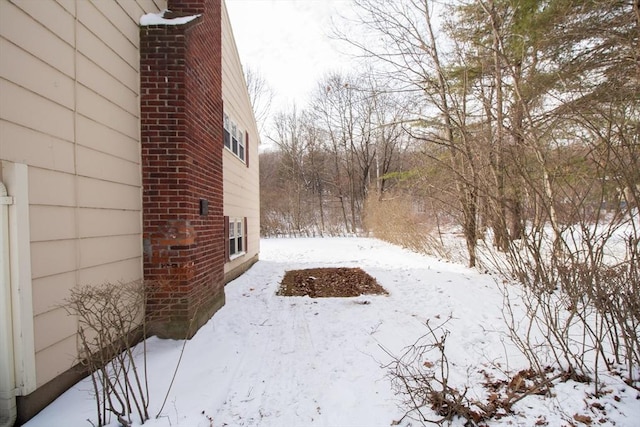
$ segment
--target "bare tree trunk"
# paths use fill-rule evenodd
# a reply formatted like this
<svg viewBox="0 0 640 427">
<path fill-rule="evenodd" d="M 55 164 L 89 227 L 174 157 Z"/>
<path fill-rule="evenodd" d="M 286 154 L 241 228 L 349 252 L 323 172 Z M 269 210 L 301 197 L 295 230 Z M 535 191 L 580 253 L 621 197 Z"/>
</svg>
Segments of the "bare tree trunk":
<svg viewBox="0 0 640 427">
<path fill-rule="evenodd" d="M 465 150 L 459 150 L 457 146 L 460 145 L 456 140 L 454 133 L 454 122 L 448 100 L 449 94 L 449 84 L 445 78 L 445 71 L 441 63 L 438 45 L 434 33 L 428 4 L 425 0 L 424 5 L 425 21 L 432 52 L 432 57 L 438 80 L 437 87 L 441 104 L 441 110 L 444 120 L 447 144 L 450 148 L 453 170 L 457 172 L 454 175 L 463 218 L 463 227 L 469 260 L 469 267 L 474 267 L 476 263 L 476 253 L 478 232 L 477 227 L 477 209 L 478 195 L 475 187 L 476 183 L 471 180 L 465 179 L 465 170 L 473 165 L 473 159 L 469 158 L 467 150 L 467 159 L 461 158 Z M 462 142 L 465 142 L 465 130 L 461 129 Z M 472 178 L 474 173 L 472 168 Z"/>
<path fill-rule="evenodd" d="M 494 235 L 494 244 L 500 251 L 506 251 L 509 241 L 506 217 L 505 175 L 504 152 L 504 100 L 502 67 L 500 37 L 500 23 L 493 0 L 489 0 L 489 4 L 490 10 L 482 1 L 480 4 L 489 18 L 492 32 L 493 82 L 495 88 L 496 132 L 491 151 L 493 154 L 492 170 L 494 177 L 496 187 L 495 206 L 492 223 Z"/>
<path fill-rule="evenodd" d="M 522 193 L 521 189 L 522 181 L 517 175 L 511 177 L 510 186 L 511 190 L 508 205 L 510 215 L 509 234 L 510 240 L 522 239 L 525 231 L 524 226 Z M 513 142 L 510 153 L 510 158 L 511 162 L 515 162 L 520 158 L 524 158 L 524 119 L 523 114 L 524 109 L 523 102 L 514 102 L 511 113 L 512 117 L 511 130 Z M 513 66 L 514 72 L 514 79 L 521 83 L 522 77 L 522 67 L 519 62 Z M 534 60 L 534 63 L 538 62 Z"/>
</svg>

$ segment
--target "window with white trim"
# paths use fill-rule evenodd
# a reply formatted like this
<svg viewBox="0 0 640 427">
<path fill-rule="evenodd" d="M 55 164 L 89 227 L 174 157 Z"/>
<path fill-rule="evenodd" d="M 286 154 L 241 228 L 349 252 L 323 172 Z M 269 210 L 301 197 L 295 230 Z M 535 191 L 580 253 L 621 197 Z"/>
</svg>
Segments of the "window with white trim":
<svg viewBox="0 0 640 427">
<path fill-rule="evenodd" d="M 246 158 L 247 144 L 246 146 L 244 131 L 240 129 L 239 125 L 235 122 L 225 113 L 223 115 L 224 139 L 224 146 L 242 161 L 246 163 Z"/>
<path fill-rule="evenodd" d="M 238 148 L 237 125 L 234 123 L 232 123 L 231 144 L 231 149 L 233 153 L 237 156 L 238 154 Z"/>
<path fill-rule="evenodd" d="M 229 218 L 229 256 L 231 257 L 244 253 L 245 249 L 244 236 L 245 238 L 244 227 L 244 220 L 240 218 Z"/>
<path fill-rule="evenodd" d="M 240 159 L 240 160 L 245 161 L 245 149 L 244 132 L 243 132 L 239 130 L 239 143 L 238 154 L 237 154 Z"/>
<path fill-rule="evenodd" d="M 228 115 L 225 113 L 223 117 L 224 133 L 224 143 L 225 147 L 230 148 L 231 146 L 231 122 Z"/>
</svg>

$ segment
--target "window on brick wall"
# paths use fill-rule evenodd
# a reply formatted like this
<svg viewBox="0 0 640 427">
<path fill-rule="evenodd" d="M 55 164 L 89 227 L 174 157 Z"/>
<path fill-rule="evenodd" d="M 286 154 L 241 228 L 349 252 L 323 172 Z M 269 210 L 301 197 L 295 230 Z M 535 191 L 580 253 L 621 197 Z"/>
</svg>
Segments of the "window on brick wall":
<svg viewBox="0 0 640 427">
<path fill-rule="evenodd" d="M 223 120 L 224 126 L 224 143 L 225 147 L 230 148 L 231 146 L 231 125 L 229 117 L 227 114 L 224 114 Z"/>
</svg>

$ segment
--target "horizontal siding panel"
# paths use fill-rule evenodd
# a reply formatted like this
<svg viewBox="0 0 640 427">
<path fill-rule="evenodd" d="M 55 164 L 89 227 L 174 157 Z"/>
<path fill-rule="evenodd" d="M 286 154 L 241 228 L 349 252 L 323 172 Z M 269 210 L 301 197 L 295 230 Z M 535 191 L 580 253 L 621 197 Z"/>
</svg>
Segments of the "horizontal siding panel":
<svg viewBox="0 0 640 427">
<path fill-rule="evenodd" d="M 77 361 L 77 351 L 76 336 L 74 335 L 66 338 L 52 346 L 46 348 L 41 351 L 36 353 L 36 369 L 37 387 L 40 387 L 72 367 Z"/>
<path fill-rule="evenodd" d="M 77 93 L 77 109 L 78 113 L 105 125 L 122 133 L 132 138 L 138 138 L 139 132 L 139 121 L 138 117 L 130 113 L 98 94 L 87 88 L 82 86 L 78 86 Z"/>
<path fill-rule="evenodd" d="M 76 272 L 70 272 L 36 279 L 32 281 L 33 305 L 34 315 L 38 315 L 54 309 L 61 303 L 61 300 L 69 294 L 69 290 L 75 286 Z"/>
<path fill-rule="evenodd" d="M 55 1 L 62 6 L 70 15 L 75 16 L 75 6 L 76 0 L 55 0 Z"/>
<path fill-rule="evenodd" d="M 103 264 L 93 267 L 79 270 L 78 275 L 79 283 L 86 284 L 119 283 L 125 283 L 142 279 L 142 257 L 119 261 L 109 264 Z"/>
<path fill-rule="evenodd" d="M 61 240 L 59 241 L 37 242 L 32 242 L 31 249 L 32 279 L 53 275 L 70 272 L 76 269 L 77 240 Z"/>
<path fill-rule="evenodd" d="M 138 136 L 134 137 L 127 136 L 87 117 L 78 116 L 77 121 L 77 144 L 87 147 L 92 148 L 135 163 L 140 163 L 141 159 L 140 142 L 139 144 Z"/>
<path fill-rule="evenodd" d="M 34 317 L 34 324 L 35 334 L 34 339 L 36 352 L 40 351 L 55 344 L 60 341 L 60 337 L 69 337 L 77 332 L 77 321 L 73 316 L 69 316 L 65 310 L 60 307 L 41 314 Z"/>
<path fill-rule="evenodd" d="M 163 10 L 167 8 L 167 0 L 135 0 L 141 7 L 144 11 L 154 12 L 158 10 Z M 127 1 L 125 0 L 119 0 L 122 1 Z"/>
<path fill-rule="evenodd" d="M 0 149 L 3 159 L 36 167 L 56 170 L 70 173 L 74 173 L 74 144 L 68 141 L 62 140 L 53 136 L 32 130 L 16 124 L 0 120 Z"/>
<path fill-rule="evenodd" d="M 139 70 L 139 56 L 135 45 L 125 37 L 123 33 L 106 18 L 97 8 L 97 4 L 93 2 L 83 1 L 77 2 L 77 14 L 79 22 L 90 31 L 120 57 L 123 59 L 135 70 Z"/>
<path fill-rule="evenodd" d="M 82 25 L 78 25 L 77 29 L 78 33 L 78 42 L 77 40 L 78 51 L 102 68 L 130 89 L 137 92 L 139 84 L 139 75 L 137 71 L 139 64 L 136 68 L 132 68 L 123 58 L 119 56 L 102 41 Z"/>
<path fill-rule="evenodd" d="M 124 109 L 131 114 L 135 116 L 139 116 L 139 99 L 136 93 L 123 84 L 87 58 L 82 55 L 78 55 L 77 72 L 78 80 L 81 84 L 97 93 Z"/>
<path fill-rule="evenodd" d="M 94 5 L 122 34 L 134 46 L 139 46 L 139 17 L 144 13 L 141 13 L 136 17 L 129 16 L 127 12 L 115 1 L 99 2 L 95 2 Z M 127 0 L 127 3 L 130 3 L 134 6 L 136 6 L 135 1 Z"/>
<path fill-rule="evenodd" d="M 253 213 L 257 213 L 259 210 L 259 204 L 257 203 L 258 199 L 255 199 L 256 203 L 250 203 L 251 197 L 242 197 L 237 195 L 233 195 L 228 195 L 228 198 L 225 197 L 225 208 L 224 206 L 225 215 L 238 216 L 249 216 Z"/>
<path fill-rule="evenodd" d="M 111 263 L 141 256 L 141 239 L 140 235 L 130 235 L 128 236 L 111 236 L 81 239 L 79 244 L 80 246 L 80 268 L 84 268 Z"/>
<path fill-rule="evenodd" d="M 55 171 L 37 168 L 29 168 L 29 200 L 31 205 L 75 206 L 76 202 L 75 193 L 75 186 L 74 175 Z"/>
<path fill-rule="evenodd" d="M 105 208 L 129 210 L 141 210 L 142 199 L 140 187 L 129 186 L 124 184 L 115 183 L 91 178 L 78 177 L 78 203 L 80 207 L 97 208 Z"/>
<path fill-rule="evenodd" d="M 73 111 L 5 80 L 0 79 L 0 116 L 6 120 L 68 141 L 73 141 L 74 133 L 73 119 L 74 115 Z"/>
<path fill-rule="evenodd" d="M 37 385 L 42 386 L 71 367 L 77 360 L 77 320 L 58 306 L 75 285 L 140 280 L 142 276 L 141 195 L 139 101 L 139 33 L 138 20 L 143 13 L 157 11 L 166 6 L 166 1 L 106 0 L 0 0 L 0 49 L 3 59 L 9 60 L 0 70 L 0 150 L 3 159 L 29 164 L 30 233 Z"/>
<path fill-rule="evenodd" d="M 238 173 L 232 173 L 237 171 L 232 168 L 224 166 L 224 195 L 225 207 L 236 207 L 242 209 L 255 209 L 259 204 L 259 189 L 257 180 L 251 180 L 247 174 L 245 169 L 245 175 Z"/>
<path fill-rule="evenodd" d="M 26 13 L 10 2 L 6 1 L 0 1 L 0 34 L 23 49 L 71 77 L 74 77 L 74 56 L 75 52 L 73 46 L 58 37 L 41 24 L 38 23 Z M 41 2 L 32 2 L 39 6 Z M 26 27 L 30 31 L 25 31 Z"/>
<path fill-rule="evenodd" d="M 66 42 L 70 45 L 74 45 L 74 17 L 60 4 L 53 1 L 14 0 L 13 3 L 23 10 L 34 19 Z"/>
<path fill-rule="evenodd" d="M 83 208 L 78 210 L 78 227 L 80 238 L 132 234 L 140 235 L 142 233 L 141 216 L 141 211 L 132 211 L 105 209 L 93 209 Z"/>
<path fill-rule="evenodd" d="M 74 109 L 74 103 L 73 93 L 74 89 L 74 83 L 73 79 L 42 61 L 15 45 L 4 39 L 0 39 L 0 51 L 4 57 L 11 58 L 11 61 L 6 61 L 0 69 L 1 77 L 16 84 L 40 95 L 69 109 Z"/>
<path fill-rule="evenodd" d="M 90 177 L 137 186 L 141 185 L 141 180 L 140 165 L 135 163 L 87 148 L 79 146 L 77 150 L 77 173 L 82 176 Z"/>
<path fill-rule="evenodd" d="M 245 213 L 240 216 L 246 216 L 246 211 L 254 206 L 246 201 L 247 197 L 240 194 L 230 191 L 225 193 L 224 199 L 225 209 L 225 214 L 228 214 L 232 216 L 236 215 L 239 213 Z"/>
<path fill-rule="evenodd" d="M 121 7 L 126 14 L 137 24 L 138 24 L 141 16 L 147 13 L 141 6 L 138 1 L 126 0 L 115 0 L 119 7 Z M 153 12 L 159 11 L 161 9 L 154 9 Z"/>
<path fill-rule="evenodd" d="M 72 239 L 77 237 L 75 218 L 75 208 L 55 206 L 31 205 L 29 213 L 31 242 Z"/>
</svg>

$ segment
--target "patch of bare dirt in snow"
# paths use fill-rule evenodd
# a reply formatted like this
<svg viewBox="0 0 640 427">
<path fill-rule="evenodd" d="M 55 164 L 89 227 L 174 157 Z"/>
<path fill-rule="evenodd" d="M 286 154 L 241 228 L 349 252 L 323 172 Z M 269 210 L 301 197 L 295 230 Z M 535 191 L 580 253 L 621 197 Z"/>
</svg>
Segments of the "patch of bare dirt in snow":
<svg viewBox="0 0 640 427">
<path fill-rule="evenodd" d="M 312 298 L 327 297 L 355 297 L 367 294 L 387 295 L 388 293 L 374 278 L 360 268 L 346 268 L 317 268 L 286 271 L 277 295 L 282 296 L 308 296 Z"/>
</svg>

